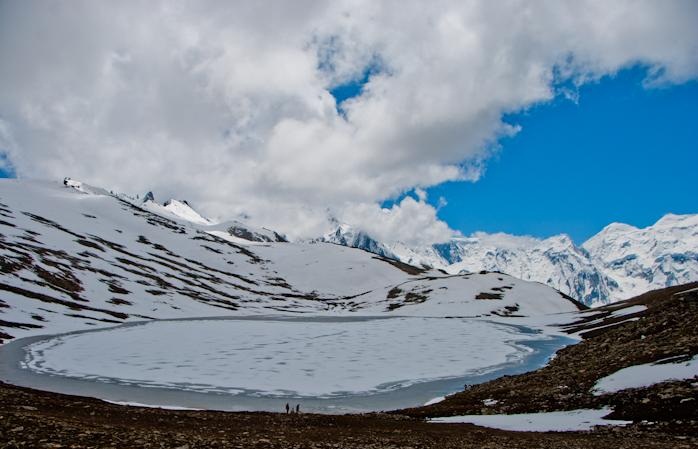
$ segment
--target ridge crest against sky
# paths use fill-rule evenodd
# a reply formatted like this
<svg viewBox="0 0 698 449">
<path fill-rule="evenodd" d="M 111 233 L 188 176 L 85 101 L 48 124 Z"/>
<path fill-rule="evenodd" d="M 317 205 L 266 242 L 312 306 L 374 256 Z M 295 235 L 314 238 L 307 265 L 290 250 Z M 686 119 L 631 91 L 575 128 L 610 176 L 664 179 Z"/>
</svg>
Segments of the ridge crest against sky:
<svg viewBox="0 0 698 449">
<path fill-rule="evenodd" d="M 698 74 L 698 1 L 504 1 L 373 2 L 369 1 L 225 2 L 144 1 L 0 2 L 0 163 L 4 172 L 20 177 L 59 179 L 66 175 L 121 192 L 158 191 L 158 196 L 186 198 L 204 214 L 216 219 L 248 215 L 252 221 L 296 237 L 318 236 L 327 230 L 330 215 L 368 231 L 379 240 L 427 243 L 477 229 L 541 235 L 569 231 L 578 241 L 612 220 L 645 225 L 667 212 L 695 212 L 696 204 L 678 183 L 667 195 L 680 197 L 645 216 L 633 209 L 624 217 L 625 196 L 591 220 L 561 208 L 555 221 L 538 206 L 522 213 L 515 197 L 498 207 L 521 212 L 505 217 L 494 209 L 481 209 L 479 222 L 468 205 L 501 199 L 487 189 L 478 199 L 467 186 L 486 185 L 512 153 L 523 171 L 542 164 L 536 117 L 559 114 L 575 117 L 565 108 L 585 107 L 585 93 L 629 75 L 641 97 L 657 95 L 665 99 L 681 88 L 689 103 L 697 98 L 695 80 Z M 675 164 L 660 168 L 683 170 L 696 159 L 695 136 L 682 123 L 695 118 L 696 108 L 685 107 L 668 115 L 661 132 L 680 130 L 682 139 L 642 148 L 631 147 L 639 142 L 618 140 L 614 129 L 625 132 L 634 124 L 621 121 L 598 141 L 613 141 L 606 162 L 620 172 L 625 160 L 660 160 L 669 153 Z M 527 212 L 549 228 L 517 228 L 514 224 Z M 576 137 L 548 154 L 594 152 L 574 144 Z M 496 191 L 517 191 L 527 184 L 525 177 L 504 183 Z M 565 166 L 561 160 L 558 172 L 598 174 L 587 167 Z M 555 195 L 536 200 L 554 210 L 565 198 Z M 567 201 L 588 212 L 595 203 L 570 196 Z M 541 184 L 540 174 L 531 169 L 531 185 Z M 613 172 L 586 179 L 598 184 Z"/>
</svg>

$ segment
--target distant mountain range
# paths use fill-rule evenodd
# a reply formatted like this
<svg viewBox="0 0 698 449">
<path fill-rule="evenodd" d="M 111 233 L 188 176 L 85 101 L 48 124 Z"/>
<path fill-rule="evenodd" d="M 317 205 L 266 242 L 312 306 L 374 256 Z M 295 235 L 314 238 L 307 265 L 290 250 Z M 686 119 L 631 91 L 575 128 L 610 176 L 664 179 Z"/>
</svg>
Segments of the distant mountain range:
<svg viewBox="0 0 698 449">
<path fill-rule="evenodd" d="M 598 305 L 630 298 L 651 289 L 661 288 L 698 280 L 698 215 L 680 215 L 668 214 L 653 225 L 642 229 L 625 224 L 613 223 L 578 247 L 566 234 L 543 239 L 505 234 L 476 233 L 470 236 L 454 238 L 444 243 L 420 246 L 380 242 L 365 232 L 346 224 L 339 224 L 336 229 L 316 240 L 358 248 L 416 266 L 440 269 L 450 274 L 486 271 L 500 271 L 522 279 L 544 283 L 588 305 Z"/>
<path fill-rule="evenodd" d="M 577 245 L 566 235 L 562 234 L 544 239 L 500 233 L 492 234 L 479 232 L 467 237 L 458 237 L 442 243 L 418 246 L 397 242 L 388 243 L 377 240 L 368 233 L 351 225 L 334 221 L 336 229 L 312 241 L 332 243 L 360 249 L 414 266 L 441 270 L 449 274 L 475 273 L 482 271 L 499 271 L 522 279 L 544 283 L 590 306 L 596 306 L 633 297 L 652 289 L 668 287 L 698 280 L 698 214 L 677 215 L 668 213 L 653 225 L 643 229 L 621 223 L 612 223 L 581 245 Z M 156 213 L 164 213 L 199 224 L 212 224 L 209 220 L 199 215 L 184 201 L 170 200 L 162 206 L 154 202 L 152 195 L 146 194 L 144 207 Z M 254 228 L 245 223 L 234 221 L 214 226 L 242 239 L 264 242 L 282 242 L 287 240 L 282 234 L 263 228 Z"/>
<path fill-rule="evenodd" d="M 397 242 L 380 241 L 359 228 L 331 219 L 334 230 L 310 242 L 326 242 L 359 249 L 421 268 L 440 270 L 448 274 L 477 273 L 481 271 L 497 271 L 525 280 L 544 283 L 591 307 L 630 298 L 652 289 L 668 287 L 698 280 L 698 214 L 679 215 L 667 214 L 653 225 L 642 229 L 627 224 L 612 223 L 581 245 L 577 245 L 566 235 L 562 234 L 544 239 L 500 233 L 492 234 L 479 232 L 466 237 L 457 237 L 442 243 L 418 246 Z M 206 226 L 213 232 L 222 232 L 228 238 L 260 242 L 287 242 L 286 236 L 272 230 L 255 227 L 240 221 L 231 221 L 215 224 L 198 213 L 184 200 L 169 200 L 162 205 L 157 203 L 152 193 L 148 192 L 140 201 L 122 194 L 118 197 L 158 214 Z M 91 193 L 108 194 L 105 190 L 85 185 Z"/>
</svg>

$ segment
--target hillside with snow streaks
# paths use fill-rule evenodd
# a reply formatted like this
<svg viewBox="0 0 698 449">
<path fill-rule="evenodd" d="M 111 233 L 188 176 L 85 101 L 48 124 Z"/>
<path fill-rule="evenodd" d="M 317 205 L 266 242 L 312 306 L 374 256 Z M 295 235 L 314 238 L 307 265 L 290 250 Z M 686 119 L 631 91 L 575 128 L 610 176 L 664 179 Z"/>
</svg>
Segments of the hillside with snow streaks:
<svg viewBox="0 0 698 449">
<path fill-rule="evenodd" d="M 140 201 L 77 182 L 67 184 L 3 179 L 0 183 L 0 340 L 32 335 L 55 333 L 150 319 L 256 315 L 393 314 L 416 316 L 463 316 L 499 320 L 575 311 L 579 306 L 551 288 L 497 273 L 460 275 L 446 275 L 438 271 L 420 269 L 349 247 L 322 243 L 289 243 L 271 230 L 248 227 L 240 222 L 205 225 L 180 204 L 175 208 L 155 207 L 153 198 Z"/>
<path fill-rule="evenodd" d="M 452 274 L 485 271 L 500 271 L 522 279 L 544 283 L 588 305 L 598 305 L 629 298 L 649 290 L 671 286 L 698 280 L 698 215 L 676 215 L 668 214 L 652 226 L 642 229 L 623 224 L 611 224 L 579 247 L 566 234 L 543 239 L 505 234 L 476 233 L 470 236 L 454 238 L 444 243 L 415 247 L 400 242 L 390 243 L 377 241 L 365 232 L 343 224 L 318 240 L 359 248 L 399 260 L 412 265 L 440 269 Z"/>
</svg>

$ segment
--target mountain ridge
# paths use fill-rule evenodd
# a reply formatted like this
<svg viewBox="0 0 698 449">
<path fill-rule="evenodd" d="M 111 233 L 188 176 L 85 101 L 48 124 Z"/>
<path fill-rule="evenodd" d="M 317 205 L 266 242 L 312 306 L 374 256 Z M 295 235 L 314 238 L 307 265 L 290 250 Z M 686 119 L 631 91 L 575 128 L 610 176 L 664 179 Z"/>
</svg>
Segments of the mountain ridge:
<svg viewBox="0 0 698 449">
<path fill-rule="evenodd" d="M 560 234 L 543 239 L 500 233 L 477 232 L 469 236 L 457 236 L 446 242 L 429 245 L 411 246 L 401 242 L 385 243 L 372 238 L 368 233 L 347 225 L 340 225 L 333 231 L 322 236 L 319 240 L 356 247 L 391 257 L 413 265 L 436 268 L 451 273 L 479 272 L 483 270 L 504 272 L 523 279 L 545 283 L 589 305 L 599 305 L 626 299 L 653 288 L 661 288 L 698 280 L 698 214 L 666 214 L 654 224 L 643 228 L 621 223 L 611 223 L 581 245 L 576 245 L 567 234 Z"/>
<path fill-rule="evenodd" d="M 317 238 L 304 240 L 300 242 L 326 242 L 363 250 L 421 268 L 442 270 L 450 274 L 476 273 L 482 271 L 500 271 L 525 280 L 544 283 L 590 306 L 597 306 L 625 299 L 654 288 L 661 288 L 698 280 L 698 214 L 679 214 L 667 213 L 652 225 L 642 228 L 614 221 L 579 246 L 565 233 L 543 238 L 513 234 L 476 232 L 468 236 L 456 236 L 445 242 L 430 244 L 410 245 L 399 241 L 389 242 L 379 240 L 363 229 L 330 217 L 331 230 Z M 163 206 L 155 202 L 152 193 L 148 191 L 141 205 L 152 211 L 199 224 L 210 225 L 243 241 L 270 242 L 288 241 L 286 236 L 269 229 L 251 226 L 238 220 L 216 224 L 196 212 L 186 201 L 169 200 Z M 96 193 L 105 191 L 71 180 L 72 187 Z M 120 195 L 132 202 L 132 198 Z"/>
</svg>

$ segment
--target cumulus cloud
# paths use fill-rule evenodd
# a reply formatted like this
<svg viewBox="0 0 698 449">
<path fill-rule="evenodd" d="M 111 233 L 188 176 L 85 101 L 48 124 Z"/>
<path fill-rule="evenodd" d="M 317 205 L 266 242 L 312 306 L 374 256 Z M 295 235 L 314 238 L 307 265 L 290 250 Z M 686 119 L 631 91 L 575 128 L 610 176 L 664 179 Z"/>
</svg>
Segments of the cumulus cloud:
<svg viewBox="0 0 698 449">
<path fill-rule="evenodd" d="M 500 137 L 517 133 L 517 124 L 502 122 L 502 115 L 553 99 L 561 81 L 583 84 L 637 63 L 650 67 L 649 85 L 684 82 L 698 75 L 698 3 L 691 1 L 495 1 L 374 2 L 369 0 L 269 2 L 79 1 L 67 2 L 1 2 L 0 9 L 0 146 L 6 162 L 22 177 L 59 178 L 67 175 L 123 192 L 154 190 L 161 196 L 183 196 L 217 219 L 245 213 L 258 223 L 277 228 L 297 238 L 324 232 L 326 207 L 340 208 L 349 217 L 389 222 L 396 217 L 428 227 L 418 233 L 439 240 L 452 234 L 423 200 L 404 200 L 388 215 L 375 204 L 416 187 L 423 189 L 449 180 L 476 180 Z M 331 89 L 360 78 L 369 70 L 371 74 L 359 95 L 344 102 L 339 113 Z"/>
<path fill-rule="evenodd" d="M 408 195 L 390 208 L 382 208 L 378 205 L 366 203 L 346 205 L 339 216 L 341 221 L 352 224 L 380 241 L 389 242 L 406 242 L 418 244 L 428 244 L 442 241 L 457 234 L 449 228 L 447 224 L 437 218 L 436 209 L 426 202 L 426 195 L 423 191 L 417 190 L 418 200 Z"/>
</svg>

